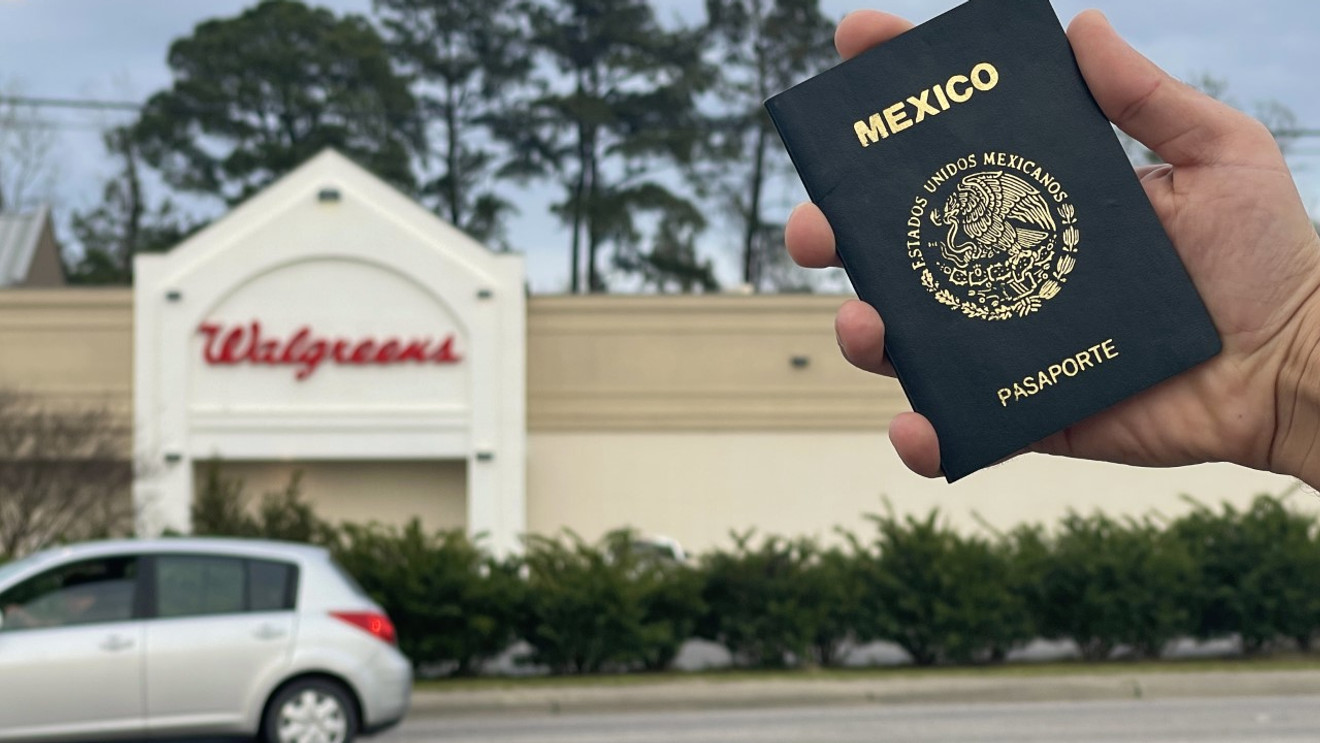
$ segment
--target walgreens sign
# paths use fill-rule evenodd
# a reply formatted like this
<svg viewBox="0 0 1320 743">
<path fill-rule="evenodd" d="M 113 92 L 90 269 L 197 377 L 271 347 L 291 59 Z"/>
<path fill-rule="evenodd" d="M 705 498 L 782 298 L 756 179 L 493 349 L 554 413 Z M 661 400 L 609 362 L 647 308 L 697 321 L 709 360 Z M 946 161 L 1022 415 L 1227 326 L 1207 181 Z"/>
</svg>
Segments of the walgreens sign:
<svg viewBox="0 0 1320 743">
<path fill-rule="evenodd" d="M 261 322 L 254 320 L 246 324 L 203 323 L 197 331 L 204 336 L 203 357 L 206 364 L 215 366 L 248 364 L 262 366 L 291 366 L 296 380 L 306 380 L 325 363 L 354 366 L 430 365 L 459 363 L 463 358 L 455 351 L 455 335 L 413 337 L 373 336 L 350 338 L 318 334 L 311 326 L 301 326 L 286 336 L 263 333 Z"/>
</svg>

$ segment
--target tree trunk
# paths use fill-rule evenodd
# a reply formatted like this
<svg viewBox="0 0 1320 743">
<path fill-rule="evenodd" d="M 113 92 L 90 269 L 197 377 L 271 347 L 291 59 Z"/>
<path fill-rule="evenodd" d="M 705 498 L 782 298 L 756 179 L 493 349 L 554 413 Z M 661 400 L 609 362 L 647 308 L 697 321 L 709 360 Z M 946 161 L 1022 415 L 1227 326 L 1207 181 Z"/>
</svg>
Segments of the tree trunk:
<svg viewBox="0 0 1320 743">
<path fill-rule="evenodd" d="M 141 223 L 144 211 L 141 183 L 137 164 L 135 147 L 126 131 L 122 131 L 120 135 L 124 151 L 125 163 L 125 173 L 128 189 L 128 218 L 125 230 L 122 260 L 125 261 L 121 269 L 129 284 L 133 284 L 134 257 L 140 248 Z"/>
<path fill-rule="evenodd" d="M 601 239 L 600 221 L 601 217 L 599 200 L 600 194 L 598 162 L 598 144 L 599 128 L 593 124 L 589 128 L 587 159 L 586 163 L 589 175 L 586 204 L 588 245 L 587 256 L 587 281 L 586 292 L 591 293 L 601 292 L 603 288 L 597 269 L 597 256 Z M 591 97 L 594 101 L 602 98 L 599 69 L 594 66 L 588 70 Z"/>
<path fill-rule="evenodd" d="M 767 115 L 758 108 L 756 116 L 756 134 L 754 154 L 754 166 L 749 185 L 750 193 L 749 205 L 745 220 L 743 280 L 754 292 L 760 290 L 761 269 L 765 262 L 759 238 L 761 230 L 760 209 L 765 176 L 764 171 L 767 142 Z M 754 29 L 752 39 L 756 68 L 756 83 L 760 101 L 769 97 L 767 51 L 764 37 L 765 10 L 760 0 L 754 0 L 752 5 Z"/>
<path fill-rule="evenodd" d="M 460 229 L 464 228 L 462 210 L 460 184 L 460 158 L 459 123 L 456 76 L 453 62 L 455 55 L 453 37 L 453 29 L 446 28 L 442 35 L 444 71 L 441 75 L 443 81 L 445 96 L 445 109 L 444 116 L 446 131 L 446 174 L 448 179 L 447 192 L 444 197 L 447 203 L 451 224 Z"/>
<path fill-rule="evenodd" d="M 744 253 L 743 280 L 754 291 L 759 291 L 761 267 L 764 263 L 764 256 L 760 255 L 758 235 L 761 231 L 760 211 L 764 177 L 764 167 L 766 143 L 766 131 L 763 125 L 758 124 L 754 157 L 754 166 L 750 184 L 751 197 L 746 222 L 746 231 L 744 237 Z"/>
<path fill-rule="evenodd" d="M 580 291 L 580 276 L 581 232 L 583 220 L 583 206 L 586 189 L 588 158 L 586 152 L 587 141 L 586 124 L 580 120 L 577 127 L 578 140 L 577 144 L 579 165 L 578 177 L 574 187 L 573 198 L 570 207 L 572 211 L 572 229 L 570 267 L 570 292 L 577 295 Z M 583 94 L 581 75 L 579 70 L 578 77 L 577 95 L 580 101 Z"/>
<path fill-rule="evenodd" d="M 446 82 L 446 98 L 447 158 L 448 192 L 446 196 L 448 202 L 451 222 L 456 228 L 463 229 L 463 225 L 459 179 L 459 148 L 457 112 L 457 105 L 454 95 L 454 86 Z"/>
<path fill-rule="evenodd" d="M 599 212 L 598 163 L 596 153 L 596 145 L 593 132 L 589 156 L 590 170 L 590 178 L 588 188 L 588 201 L 587 210 L 588 218 L 587 289 L 588 293 L 602 292 L 604 288 L 597 270 L 597 257 L 600 241 Z"/>
</svg>

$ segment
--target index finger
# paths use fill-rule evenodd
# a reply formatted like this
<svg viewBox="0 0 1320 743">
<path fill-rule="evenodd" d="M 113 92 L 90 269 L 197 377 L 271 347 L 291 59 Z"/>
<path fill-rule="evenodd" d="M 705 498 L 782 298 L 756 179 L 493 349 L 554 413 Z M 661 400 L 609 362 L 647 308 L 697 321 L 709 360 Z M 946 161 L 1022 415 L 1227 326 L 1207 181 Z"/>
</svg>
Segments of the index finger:
<svg viewBox="0 0 1320 743">
<path fill-rule="evenodd" d="M 913 28 L 914 24 L 898 16 L 880 11 L 870 10 L 859 10 L 850 13 L 844 17 L 837 27 L 835 35 L 835 45 L 841 57 L 846 60 Z"/>
</svg>

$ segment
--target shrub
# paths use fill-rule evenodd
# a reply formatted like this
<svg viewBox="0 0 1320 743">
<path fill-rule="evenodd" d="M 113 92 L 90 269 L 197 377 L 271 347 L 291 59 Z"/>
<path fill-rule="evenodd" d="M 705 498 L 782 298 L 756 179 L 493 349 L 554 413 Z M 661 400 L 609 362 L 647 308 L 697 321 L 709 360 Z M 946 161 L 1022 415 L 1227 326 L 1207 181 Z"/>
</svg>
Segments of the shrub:
<svg viewBox="0 0 1320 743">
<path fill-rule="evenodd" d="M 859 562 L 853 555 L 839 547 L 815 552 L 805 565 L 801 580 L 806 607 L 812 616 L 809 623 L 813 630 L 810 640 L 811 657 L 819 666 L 834 667 L 844 664 L 847 643 L 856 639 L 855 629 L 859 622 L 863 591 L 862 579 Z"/>
<path fill-rule="evenodd" d="M 502 652 L 513 642 L 515 613 L 523 589 L 514 564 L 494 560 L 460 530 L 426 533 L 416 518 L 402 529 L 344 524 L 333 548 L 336 559 L 388 613 L 397 627 L 401 650 L 419 667 L 445 666 L 452 675 L 469 675 L 478 671 L 482 662 Z"/>
<path fill-rule="evenodd" d="M 878 531 L 869 549 L 855 542 L 864 595 L 858 631 L 860 640 L 890 640 L 904 649 L 918 666 L 943 662 L 967 663 L 1001 658 L 1007 648 L 1030 638 L 1030 627 L 1023 600 L 1009 590 L 1010 565 L 1007 552 L 984 539 L 963 537 L 939 522 L 938 511 L 932 511 L 925 519 L 899 518 L 891 513 L 870 516 Z"/>
<path fill-rule="evenodd" d="M 1242 513 L 1226 503 L 1218 513 L 1199 502 L 1192 512 L 1172 523 L 1169 532 L 1194 557 L 1197 568 L 1191 599 L 1196 614 L 1188 630 L 1202 639 L 1239 634 L 1245 651 L 1252 654 L 1266 648 L 1278 637 L 1292 638 L 1302 649 L 1309 649 L 1320 620 L 1320 545 L 1315 518 L 1289 510 L 1282 498 L 1261 495 Z"/>
<path fill-rule="evenodd" d="M 593 546 L 569 531 L 562 539 L 528 536 L 522 563 L 527 587 L 518 622 L 521 637 L 534 648 L 525 660 L 548 667 L 555 674 L 666 667 L 688 636 L 699 606 L 693 578 L 680 565 L 664 565 L 662 557 L 640 554 L 635 548 L 636 538 L 630 530 L 613 531 Z"/>
<path fill-rule="evenodd" d="M 206 463 L 204 478 L 196 490 L 191 506 L 192 534 L 200 536 L 215 536 L 252 537 L 257 529 L 254 519 L 247 509 L 247 499 L 244 482 L 240 479 L 226 477 L 221 473 L 219 463 L 213 460 Z"/>
<path fill-rule="evenodd" d="M 670 667 L 685 642 L 692 637 L 705 608 L 702 598 L 702 576 L 698 571 L 687 565 L 659 555 L 639 556 L 635 577 L 643 620 L 640 664 L 648 671 L 660 671 Z"/>
<path fill-rule="evenodd" d="M 1104 660 L 1120 645 L 1130 646 L 1137 655 L 1157 658 L 1168 641 L 1180 636 L 1188 625 L 1187 589 L 1195 574 L 1194 562 L 1184 547 L 1147 520 L 1119 521 L 1100 514 L 1086 516 L 1071 514 L 1062 520 L 1059 532 L 1050 538 L 1038 528 L 1023 528 L 1015 532 L 1016 550 L 1030 579 L 1026 595 L 1039 632 L 1046 637 L 1072 639 L 1087 660 Z"/>
<path fill-rule="evenodd" d="M 814 578 L 807 567 L 817 548 L 809 541 L 790 541 L 767 536 L 756 549 L 751 547 L 752 532 L 732 535 L 735 545 L 734 551 L 714 551 L 703 556 L 701 564 L 704 580 L 702 596 L 707 609 L 698 629 L 698 635 L 726 645 L 733 656 L 735 664 L 753 667 L 781 667 L 801 662 L 809 656 L 820 620 L 810 582 Z"/>
<path fill-rule="evenodd" d="M 223 476 L 218 461 L 212 460 L 206 465 L 205 476 L 194 498 L 191 511 L 192 533 L 196 535 L 226 536 L 269 539 L 328 545 L 335 540 L 335 530 L 331 525 L 317 516 L 313 507 L 302 495 L 302 470 L 294 471 L 285 486 L 279 490 L 263 494 L 255 508 L 251 505 L 244 480 Z"/>
</svg>

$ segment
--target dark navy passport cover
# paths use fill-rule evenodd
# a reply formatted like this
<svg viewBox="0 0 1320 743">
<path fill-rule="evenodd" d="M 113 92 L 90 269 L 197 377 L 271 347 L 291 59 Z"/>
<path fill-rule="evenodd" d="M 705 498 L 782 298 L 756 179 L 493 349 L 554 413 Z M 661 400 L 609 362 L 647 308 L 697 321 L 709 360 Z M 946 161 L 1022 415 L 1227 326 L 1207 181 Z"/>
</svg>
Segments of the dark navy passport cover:
<svg viewBox="0 0 1320 743">
<path fill-rule="evenodd" d="M 1155 214 L 1111 126 L 1089 93 L 1049 0 L 973 0 L 772 98 L 765 104 L 813 201 L 823 210 L 835 233 L 838 251 L 859 297 L 877 308 L 886 323 L 886 348 L 913 409 L 931 420 L 938 435 L 943 472 L 951 483 L 1218 353 L 1221 343 L 1211 320 Z"/>
</svg>

